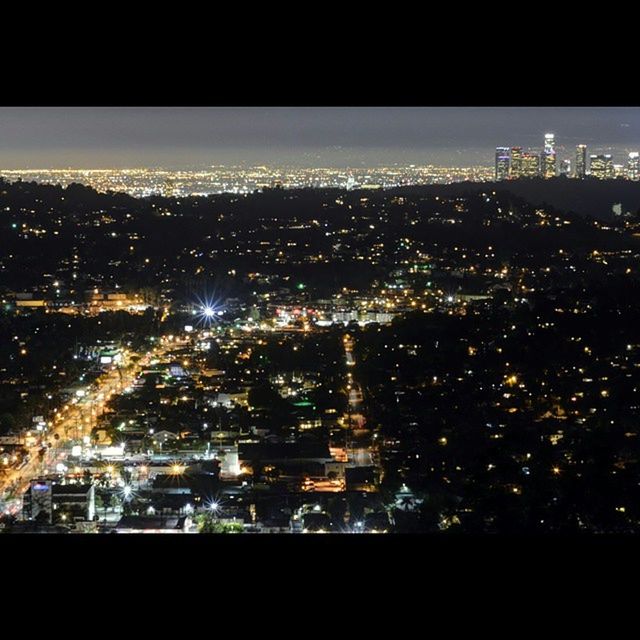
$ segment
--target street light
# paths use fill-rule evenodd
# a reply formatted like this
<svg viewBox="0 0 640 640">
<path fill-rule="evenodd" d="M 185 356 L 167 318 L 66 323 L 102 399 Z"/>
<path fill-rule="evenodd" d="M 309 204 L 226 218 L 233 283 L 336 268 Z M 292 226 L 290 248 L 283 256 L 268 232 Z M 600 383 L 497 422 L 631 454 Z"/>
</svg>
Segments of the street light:
<svg viewBox="0 0 640 640">
<path fill-rule="evenodd" d="M 212 518 L 212 525 L 217 521 L 218 515 L 220 511 L 220 504 L 218 500 L 212 499 L 206 507 L 211 514 Z"/>
</svg>

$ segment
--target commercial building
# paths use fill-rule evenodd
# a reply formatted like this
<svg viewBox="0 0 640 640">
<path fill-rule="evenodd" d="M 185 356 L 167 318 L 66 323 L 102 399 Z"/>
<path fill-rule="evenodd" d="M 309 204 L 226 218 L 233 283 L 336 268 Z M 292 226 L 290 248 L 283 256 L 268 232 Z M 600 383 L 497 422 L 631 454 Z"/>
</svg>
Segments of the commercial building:
<svg viewBox="0 0 640 640">
<path fill-rule="evenodd" d="M 531 178 L 540 176 L 540 155 L 534 152 L 524 152 L 522 155 L 522 160 L 521 177 Z M 554 167 L 555 165 L 555 159 L 554 161 Z"/>
<path fill-rule="evenodd" d="M 521 177 L 522 167 L 522 147 L 512 147 L 510 155 L 510 178 L 517 178 Z"/>
<path fill-rule="evenodd" d="M 121 348 L 115 345 L 109 345 L 104 348 L 99 352 L 98 357 L 98 361 L 100 365 L 107 365 L 118 364 L 122 362 L 123 358 L 123 354 Z"/>
<path fill-rule="evenodd" d="M 544 178 L 551 178 L 556 176 L 556 163 L 555 140 L 554 134 L 548 133 L 544 135 L 544 146 L 542 156 L 542 174 Z"/>
<path fill-rule="evenodd" d="M 114 532 L 121 534 L 132 533 L 137 534 L 146 533 L 184 533 L 188 532 L 192 524 L 191 518 L 187 516 L 123 516 L 114 528 Z"/>
<path fill-rule="evenodd" d="M 611 154 L 590 155 L 590 175 L 599 179 L 610 179 L 614 177 L 614 166 Z"/>
<path fill-rule="evenodd" d="M 540 175 L 540 155 L 534 152 L 524 152 L 521 147 L 512 147 L 510 159 L 510 172 L 509 174 L 511 179 L 516 179 L 524 177 L 536 177 Z"/>
<path fill-rule="evenodd" d="M 64 484 L 56 483 L 50 480 L 34 480 L 23 496 L 23 513 L 29 519 L 51 524 L 72 524 L 78 521 L 92 521 L 95 515 L 95 492 L 92 484 Z"/>
<path fill-rule="evenodd" d="M 120 311 L 120 310 L 133 311 L 144 311 L 149 305 L 145 303 L 141 295 L 137 294 L 130 294 L 118 292 L 100 292 L 97 290 L 85 291 L 86 307 L 89 312 Z"/>
<path fill-rule="evenodd" d="M 350 467 L 345 469 L 346 490 L 352 491 L 371 492 L 376 491 L 380 478 L 379 470 L 371 465 L 366 467 Z"/>
<path fill-rule="evenodd" d="M 580 179 L 584 179 L 587 174 L 587 145 L 581 144 L 576 146 L 575 178 Z"/>
<path fill-rule="evenodd" d="M 628 156 L 627 169 L 627 178 L 630 180 L 636 181 L 640 180 L 640 152 L 630 152 Z"/>
<path fill-rule="evenodd" d="M 496 181 L 501 181 L 509 178 L 510 164 L 510 151 L 508 147 L 496 147 L 495 164 L 495 177 Z"/>
</svg>

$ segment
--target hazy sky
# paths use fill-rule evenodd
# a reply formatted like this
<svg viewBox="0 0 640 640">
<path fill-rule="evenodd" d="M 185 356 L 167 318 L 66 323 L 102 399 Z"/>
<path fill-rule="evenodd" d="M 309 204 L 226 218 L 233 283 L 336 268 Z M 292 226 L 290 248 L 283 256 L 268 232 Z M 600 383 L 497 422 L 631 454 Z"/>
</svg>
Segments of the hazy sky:
<svg viewBox="0 0 640 640">
<path fill-rule="evenodd" d="M 447 107 L 413 108 L 386 107 L 294 108 L 194 108 L 10 107 L 0 108 L 0 168 L 88 168 L 149 166 L 182 167 L 240 163 L 292 163 L 304 165 L 345 166 L 399 163 L 468 164 L 492 164 L 494 146 L 541 147 L 544 132 L 555 132 L 560 155 L 573 155 L 572 147 L 584 141 L 595 151 L 611 150 L 620 157 L 629 150 L 640 149 L 640 108 L 537 108 L 513 107 L 451 108 Z"/>
</svg>

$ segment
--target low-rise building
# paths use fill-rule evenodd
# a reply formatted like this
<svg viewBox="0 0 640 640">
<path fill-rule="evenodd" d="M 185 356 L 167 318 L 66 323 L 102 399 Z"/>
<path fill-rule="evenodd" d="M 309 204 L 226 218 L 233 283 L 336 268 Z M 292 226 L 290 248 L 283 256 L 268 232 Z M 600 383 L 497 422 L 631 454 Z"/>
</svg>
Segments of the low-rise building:
<svg viewBox="0 0 640 640">
<path fill-rule="evenodd" d="M 23 496 L 23 513 L 26 518 L 46 523 L 60 524 L 71 524 L 78 521 L 93 521 L 95 514 L 95 492 L 93 484 L 68 484 L 56 483 L 50 480 L 34 480 Z"/>
<path fill-rule="evenodd" d="M 175 516 L 124 516 L 116 525 L 113 531 L 115 533 L 187 533 L 190 529 L 192 525 L 192 519 L 188 516 Z"/>
</svg>

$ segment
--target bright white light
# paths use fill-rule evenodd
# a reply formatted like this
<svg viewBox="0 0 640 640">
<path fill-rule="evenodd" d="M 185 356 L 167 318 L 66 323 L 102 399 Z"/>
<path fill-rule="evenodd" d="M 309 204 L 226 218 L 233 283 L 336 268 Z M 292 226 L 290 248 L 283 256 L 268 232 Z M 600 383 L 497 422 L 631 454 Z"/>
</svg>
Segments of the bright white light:
<svg viewBox="0 0 640 640">
<path fill-rule="evenodd" d="M 199 319 L 199 324 L 208 326 L 217 320 L 223 313 L 221 301 L 212 296 L 205 296 L 201 298 L 197 297 L 197 315 Z"/>
<path fill-rule="evenodd" d="M 124 495 L 126 498 L 130 497 L 132 493 L 132 488 L 128 485 L 124 487 L 123 491 Z"/>
</svg>

